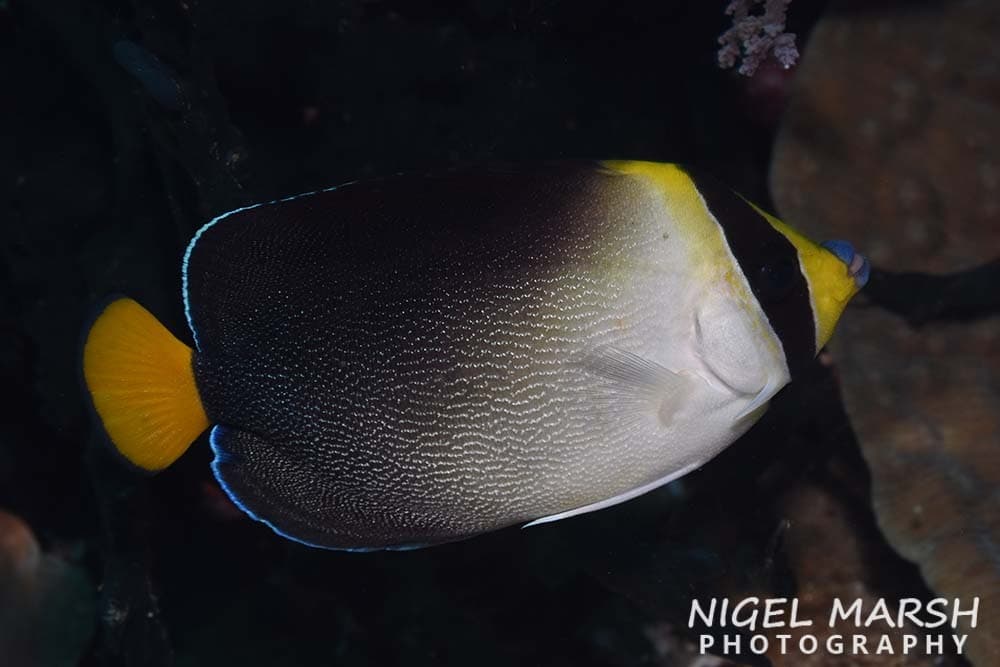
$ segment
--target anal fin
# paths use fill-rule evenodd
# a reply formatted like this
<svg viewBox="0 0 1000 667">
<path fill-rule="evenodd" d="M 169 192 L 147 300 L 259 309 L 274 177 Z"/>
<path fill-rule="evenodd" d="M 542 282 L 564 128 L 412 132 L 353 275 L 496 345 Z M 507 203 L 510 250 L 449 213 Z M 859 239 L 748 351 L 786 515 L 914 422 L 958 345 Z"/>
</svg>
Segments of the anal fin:
<svg viewBox="0 0 1000 667">
<path fill-rule="evenodd" d="M 404 539 L 396 541 L 356 515 L 346 504 L 340 505 L 330 499 L 346 496 L 335 476 L 322 473 L 286 454 L 288 448 L 249 431 L 218 425 L 211 430 L 210 441 L 215 457 L 212 463 L 212 469 L 223 490 L 238 507 L 252 518 L 265 524 L 278 534 L 286 538 L 312 547 L 350 551 L 405 550 L 427 546 Z"/>
</svg>

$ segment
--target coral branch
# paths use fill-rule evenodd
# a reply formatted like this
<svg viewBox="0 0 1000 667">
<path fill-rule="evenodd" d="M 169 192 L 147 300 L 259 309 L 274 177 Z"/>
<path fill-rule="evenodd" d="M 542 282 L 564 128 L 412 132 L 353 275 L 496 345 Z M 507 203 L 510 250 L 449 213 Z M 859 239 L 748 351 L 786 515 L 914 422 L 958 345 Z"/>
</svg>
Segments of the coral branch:
<svg viewBox="0 0 1000 667">
<path fill-rule="evenodd" d="M 771 54 L 783 67 L 788 68 L 795 64 L 799 56 L 795 43 L 795 34 L 785 32 L 787 6 L 792 0 L 731 0 L 724 13 L 733 17 L 733 25 L 719 37 L 718 64 L 725 69 L 733 68 L 742 56 L 742 61 L 738 69 L 739 73 L 746 76 L 752 76 L 762 62 Z M 763 14 L 751 14 L 751 10 L 757 4 L 764 4 Z"/>
</svg>

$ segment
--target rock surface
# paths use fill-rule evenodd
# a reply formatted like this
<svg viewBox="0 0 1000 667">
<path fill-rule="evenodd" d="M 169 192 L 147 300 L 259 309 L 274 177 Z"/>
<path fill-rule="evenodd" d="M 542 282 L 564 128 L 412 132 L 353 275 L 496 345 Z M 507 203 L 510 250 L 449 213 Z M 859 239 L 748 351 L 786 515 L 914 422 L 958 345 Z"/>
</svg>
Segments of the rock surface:
<svg viewBox="0 0 1000 667">
<path fill-rule="evenodd" d="M 0 651 L 5 667 L 60 667 L 77 663 L 94 630 L 95 595 L 92 585 L 79 567 L 56 555 L 43 553 L 30 528 L 18 517 L 0 509 Z"/>
<path fill-rule="evenodd" d="M 860 9 L 858 3 L 834 3 L 811 37 L 775 150 L 770 183 L 780 215 L 816 235 L 851 239 L 879 267 L 894 271 L 948 272 L 969 268 L 995 258 L 1000 248 L 1000 52 L 995 46 L 1000 10 L 998 3 L 967 1 Z M 845 403 L 872 474 L 873 500 L 881 528 L 897 552 L 918 564 L 929 586 L 939 595 L 968 603 L 979 596 L 979 626 L 969 630 L 967 655 L 976 666 L 1000 665 L 1000 474 L 1000 322 L 997 318 L 960 323 L 930 324 L 915 330 L 903 320 L 879 309 L 854 307 L 846 314 L 831 348 L 839 367 Z"/>
</svg>

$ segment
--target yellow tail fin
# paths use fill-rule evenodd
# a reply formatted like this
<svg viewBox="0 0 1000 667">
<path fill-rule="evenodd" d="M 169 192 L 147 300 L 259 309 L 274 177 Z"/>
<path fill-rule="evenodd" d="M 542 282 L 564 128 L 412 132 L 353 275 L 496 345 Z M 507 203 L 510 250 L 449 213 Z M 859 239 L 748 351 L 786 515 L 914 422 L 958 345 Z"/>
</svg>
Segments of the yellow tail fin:
<svg viewBox="0 0 1000 667">
<path fill-rule="evenodd" d="M 172 464 L 209 425 L 194 379 L 191 348 L 178 340 L 151 314 L 133 299 L 121 298 L 110 303 L 100 314 L 88 332 L 83 353 L 84 379 L 94 405 L 107 433 L 118 452 L 134 465 L 148 471 L 158 471 Z"/>
</svg>

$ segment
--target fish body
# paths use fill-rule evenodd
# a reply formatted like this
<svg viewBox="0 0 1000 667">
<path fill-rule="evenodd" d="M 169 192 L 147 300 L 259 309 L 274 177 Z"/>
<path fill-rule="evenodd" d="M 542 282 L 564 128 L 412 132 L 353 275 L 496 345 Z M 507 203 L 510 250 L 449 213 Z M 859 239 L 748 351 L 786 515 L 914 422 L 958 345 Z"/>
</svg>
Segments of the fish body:
<svg viewBox="0 0 1000 667">
<path fill-rule="evenodd" d="M 763 412 L 770 398 L 814 357 L 858 283 L 842 257 L 813 244 L 714 181 L 679 166 L 636 161 L 465 170 L 361 182 L 230 212 L 203 226 L 189 245 L 183 263 L 184 304 L 196 349 L 171 343 L 178 359 L 157 377 L 187 376 L 175 395 L 198 403 L 156 418 L 152 437 L 112 379 L 126 363 L 106 350 L 135 348 L 119 331 L 141 320 L 155 330 L 155 320 L 132 301 L 114 302 L 99 316 L 84 348 L 84 370 L 95 406 L 115 447 L 140 468 L 164 468 L 210 423 L 215 475 L 237 505 L 284 536 L 315 546 L 347 549 L 406 548 L 459 539 L 510 525 L 558 519 L 621 502 L 698 468 L 745 432 Z"/>
</svg>

